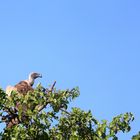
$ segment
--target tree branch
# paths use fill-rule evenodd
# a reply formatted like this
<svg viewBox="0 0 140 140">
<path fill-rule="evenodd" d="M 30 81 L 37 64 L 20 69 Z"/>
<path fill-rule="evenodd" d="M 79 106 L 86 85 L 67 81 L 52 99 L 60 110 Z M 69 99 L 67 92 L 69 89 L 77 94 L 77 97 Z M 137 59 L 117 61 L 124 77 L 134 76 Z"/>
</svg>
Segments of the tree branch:
<svg viewBox="0 0 140 140">
<path fill-rule="evenodd" d="M 55 86 L 56 82 L 55 80 L 50 90 L 48 91 L 52 92 Z"/>
<path fill-rule="evenodd" d="M 49 102 L 45 102 L 47 103 L 45 105 L 41 105 L 40 107 L 40 105 L 35 108 L 39 111 L 39 112 L 43 110 L 47 105 Z M 50 90 L 47 91 L 52 92 L 54 89 L 56 82 L 55 80 L 53 84 L 50 89 Z"/>
<path fill-rule="evenodd" d="M 64 112 L 70 116 L 72 114 L 67 111 L 61 108 L 60 110 L 63 112 Z"/>
</svg>

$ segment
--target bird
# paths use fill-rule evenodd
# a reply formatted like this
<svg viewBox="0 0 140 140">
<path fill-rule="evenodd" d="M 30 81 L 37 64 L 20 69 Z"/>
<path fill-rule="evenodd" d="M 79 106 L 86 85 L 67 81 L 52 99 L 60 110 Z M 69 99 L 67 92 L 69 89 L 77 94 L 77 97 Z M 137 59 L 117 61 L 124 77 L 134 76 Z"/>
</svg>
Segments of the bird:
<svg viewBox="0 0 140 140">
<path fill-rule="evenodd" d="M 27 80 L 23 80 L 18 83 L 14 86 L 9 85 L 9 86 L 6 87 L 6 93 L 9 97 L 10 96 L 12 91 L 14 91 L 24 95 L 25 93 L 26 95 L 29 91 L 33 91 L 34 90 L 32 86 L 34 85 L 35 79 L 40 78 L 42 78 L 42 74 L 35 72 L 31 72 L 29 75 L 28 79 Z"/>
<path fill-rule="evenodd" d="M 12 90 L 13 91 L 14 91 L 21 95 L 25 96 L 29 91 L 34 91 L 33 87 L 35 80 L 35 79 L 40 78 L 42 78 L 42 75 L 39 73 L 35 72 L 31 72 L 29 75 L 28 79 L 27 80 L 23 80 L 16 84 L 17 85 L 11 86 L 12 85 L 7 86 L 6 91 L 7 96 L 9 96 L 6 98 L 10 99 L 11 97 Z M 28 115 L 26 114 L 27 110 L 29 107 L 29 105 L 21 102 L 16 102 L 16 105 L 14 109 L 14 114 L 12 113 L 8 114 L 8 117 L 7 128 L 11 128 L 11 127 L 20 123 L 20 121 L 24 121 L 28 120 Z M 22 111 L 21 120 L 19 120 L 19 117 L 17 113 L 19 110 L 19 108 L 23 110 Z M 34 109 L 34 106 L 31 108 Z"/>
</svg>

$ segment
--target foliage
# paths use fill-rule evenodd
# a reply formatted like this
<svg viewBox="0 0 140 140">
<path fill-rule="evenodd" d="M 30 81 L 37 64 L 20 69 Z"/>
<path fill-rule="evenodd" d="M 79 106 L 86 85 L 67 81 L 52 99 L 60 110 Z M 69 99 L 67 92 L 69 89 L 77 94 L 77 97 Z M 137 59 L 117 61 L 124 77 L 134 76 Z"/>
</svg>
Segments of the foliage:
<svg viewBox="0 0 140 140">
<path fill-rule="evenodd" d="M 138 134 L 133 136 L 132 139 L 133 140 L 140 140 L 140 131 Z"/>
<path fill-rule="evenodd" d="M 7 123 L 3 133 L 1 135 L 3 140 L 19 140 L 17 139 L 26 140 L 67 140 L 107 140 L 111 138 L 113 140 L 117 140 L 117 133 L 121 131 L 124 132 L 129 132 L 131 128 L 130 127 L 130 122 L 134 120 L 133 114 L 129 113 L 122 114 L 115 117 L 113 119 L 110 123 L 104 119 L 100 122 L 96 119 L 92 115 L 91 111 L 86 112 L 78 108 L 73 108 L 69 112 L 67 108 L 70 102 L 74 99 L 79 96 L 79 90 L 77 87 L 70 90 L 56 90 L 54 82 L 50 89 L 46 88 L 46 89 L 40 85 L 35 88 L 34 92 L 29 92 L 25 95 L 20 94 L 13 91 L 10 97 L 6 95 L 4 91 L 0 88 L 0 109 L 1 123 Z"/>
</svg>

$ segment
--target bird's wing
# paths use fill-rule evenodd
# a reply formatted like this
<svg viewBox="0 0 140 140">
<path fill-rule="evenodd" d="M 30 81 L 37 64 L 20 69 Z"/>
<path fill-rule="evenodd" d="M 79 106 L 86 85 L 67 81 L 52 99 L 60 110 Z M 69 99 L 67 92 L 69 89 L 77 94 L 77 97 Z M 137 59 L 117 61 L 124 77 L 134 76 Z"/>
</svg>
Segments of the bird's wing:
<svg viewBox="0 0 140 140">
<path fill-rule="evenodd" d="M 20 82 L 14 86 L 19 93 L 25 94 L 29 91 L 33 91 L 33 89 L 26 81 L 22 81 Z"/>
<path fill-rule="evenodd" d="M 9 97 L 10 96 L 12 91 L 17 91 L 17 89 L 13 86 L 10 85 L 6 87 L 6 93 Z"/>
</svg>

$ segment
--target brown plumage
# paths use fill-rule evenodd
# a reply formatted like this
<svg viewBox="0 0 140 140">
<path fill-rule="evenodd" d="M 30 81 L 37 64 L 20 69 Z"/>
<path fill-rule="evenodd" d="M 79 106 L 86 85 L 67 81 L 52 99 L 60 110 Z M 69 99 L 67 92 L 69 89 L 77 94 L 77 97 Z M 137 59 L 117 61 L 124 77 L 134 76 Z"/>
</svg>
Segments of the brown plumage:
<svg viewBox="0 0 140 140">
<path fill-rule="evenodd" d="M 26 80 L 21 81 L 17 84 L 14 86 L 7 86 L 6 90 L 6 94 L 9 96 L 10 96 L 12 91 L 17 91 L 18 93 L 25 94 L 30 91 L 33 91 L 33 88 L 32 87 L 34 83 L 35 79 L 40 77 L 41 79 L 42 75 L 41 74 L 33 72 L 34 73 L 29 74 L 29 78 Z"/>
<path fill-rule="evenodd" d="M 31 87 L 26 81 L 22 81 L 20 82 L 14 86 L 17 92 L 23 94 L 25 94 L 30 91 L 33 91 L 32 85 Z"/>
</svg>

